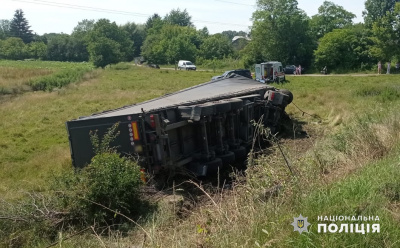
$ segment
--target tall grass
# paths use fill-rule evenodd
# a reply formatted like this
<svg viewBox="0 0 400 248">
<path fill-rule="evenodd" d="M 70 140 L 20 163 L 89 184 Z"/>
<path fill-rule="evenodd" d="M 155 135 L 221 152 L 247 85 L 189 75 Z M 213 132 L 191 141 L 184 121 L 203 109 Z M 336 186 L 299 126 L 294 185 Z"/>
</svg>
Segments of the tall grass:
<svg viewBox="0 0 400 248">
<path fill-rule="evenodd" d="M 158 213 L 143 217 L 143 228 L 149 235 L 128 225 L 124 232 L 105 231 L 102 236 L 88 230 L 67 240 L 62 239 L 81 231 L 66 228 L 59 231 L 51 241 L 47 238 L 34 236 L 31 230 L 22 232 L 17 229 L 14 235 L 21 246 L 31 244 L 40 247 L 58 240 L 63 247 L 83 246 L 88 247 L 108 246 L 129 247 L 133 245 L 148 247 L 286 247 L 301 246 L 328 247 L 356 245 L 373 247 L 396 246 L 399 236 L 398 177 L 399 138 L 400 128 L 399 101 L 396 96 L 397 77 L 393 76 L 367 77 L 323 77 L 319 78 L 289 77 L 289 83 L 279 86 L 293 91 L 295 104 L 313 117 L 299 111 L 293 104 L 286 109 L 297 123 L 287 128 L 297 135 L 292 141 L 284 140 L 280 144 L 296 175 L 290 173 L 280 151 L 276 145 L 260 154 L 244 175 L 235 174 L 236 180 L 228 189 L 218 189 L 201 185 L 210 196 L 193 196 L 193 200 L 188 199 L 182 204 L 161 204 Z M 44 192 L 48 190 L 46 179 L 52 172 L 59 173 L 71 170 L 68 140 L 64 125 L 65 121 L 96 112 L 142 101 L 207 81 L 215 73 L 209 72 L 164 71 L 147 68 L 121 66 L 122 70 L 107 69 L 100 71 L 101 75 L 78 84 L 71 84 L 56 92 L 30 92 L 0 104 L 0 171 L 0 196 L 8 201 L 18 201 L 25 193 L 33 190 Z M 378 215 L 382 218 L 382 232 L 378 235 L 359 236 L 340 234 L 325 235 L 316 233 L 316 218 L 320 215 L 342 214 L 347 215 L 359 214 Z M 309 218 L 311 233 L 299 235 L 290 224 L 300 213 Z M 9 245 L 13 237 L 3 237 L 3 244 Z M 186 212 L 182 218 L 176 215 L 176 208 Z M 299 135 L 299 130 L 305 130 L 309 136 Z M 180 186 L 174 189 L 177 194 L 185 188 Z M 380 94 L 369 94 L 378 89 Z"/>
<path fill-rule="evenodd" d="M 236 174 L 237 178 L 231 190 L 215 189 L 209 192 L 213 199 L 206 198 L 187 219 L 178 219 L 170 209 L 161 209 L 146 228 L 152 234 L 152 238 L 145 241 L 146 246 L 153 247 L 323 247 L 343 247 L 347 246 L 376 247 L 395 246 L 400 241 L 399 208 L 398 208 L 400 189 L 398 181 L 400 174 L 398 160 L 400 144 L 400 114 L 394 109 L 387 108 L 353 117 L 346 127 L 311 145 L 308 151 L 302 154 L 294 153 L 293 147 L 284 147 L 284 152 L 296 174 L 291 175 L 279 149 L 275 146 L 269 149 L 268 155 L 259 155 L 252 165 L 246 170 L 246 177 Z M 381 233 L 364 235 L 351 233 L 321 234 L 317 232 L 317 216 L 359 216 L 380 216 Z M 311 223 L 310 232 L 301 234 L 294 232 L 290 223 L 301 214 Z M 127 240 L 121 239 L 119 243 L 126 244 Z"/>
<path fill-rule="evenodd" d="M 31 86 L 33 90 L 45 90 L 49 91 L 55 88 L 61 88 L 71 83 L 76 82 L 77 82 L 82 79 L 85 73 L 89 72 L 90 69 L 86 68 L 80 68 L 78 69 L 73 69 L 63 70 L 59 72 L 46 76 L 30 80 L 27 84 Z"/>
<path fill-rule="evenodd" d="M 14 61 L 0 60 L 0 95 L 12 95 L 34 90 L 50 90 L 63 87 L 72 82 L 77 82 L 83 78 L 87 78 L 89 71 L 91 77 L 95 75 L 90 64 L 86 63 L 53 62 L 43 61 Z"/>
<path fill-rule="evenodd" d="M 49 69 L 20 68 L 6 67 L 0 67 L 0 95 L 15 94 L 30 91 L 31 87 L 26 83 L 35 78 L 42 77 L 53 73 L 53 70 Z"/>
</svg>

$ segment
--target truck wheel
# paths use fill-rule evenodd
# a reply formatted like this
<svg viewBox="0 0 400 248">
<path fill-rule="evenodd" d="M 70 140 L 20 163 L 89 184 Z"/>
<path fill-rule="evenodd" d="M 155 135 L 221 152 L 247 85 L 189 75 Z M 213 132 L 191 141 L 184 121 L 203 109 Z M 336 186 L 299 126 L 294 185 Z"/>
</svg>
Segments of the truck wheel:
<svg viewBox="0 0 400 248">
<path fill-rule="evenodd" d="M 220 158 L 221 159 L 223 164 L 225 165 L 233 163 L 235 160 L 235 154 L 232 152 L 227 152 L 226 154 L 218 155 L 217 154 L 217 158 Z"/>
<path fill-rule="evenodd" d="M 293 96 L 292 92 L 286 89 L 280 89 L 279 92 L 284 93 L 282 94 L 288 95 L 289 99 L 287 104 L 290 104 L 293 100 Z"/>
<path fill-rule="evenodd" d="M 236 159 L 245 158 L 247 155 L 248 154 L 246 148 L 242 146 L 241 146 L 238 148 L 231 151 L 235 154 L 235 157 Z"/>
</svg>

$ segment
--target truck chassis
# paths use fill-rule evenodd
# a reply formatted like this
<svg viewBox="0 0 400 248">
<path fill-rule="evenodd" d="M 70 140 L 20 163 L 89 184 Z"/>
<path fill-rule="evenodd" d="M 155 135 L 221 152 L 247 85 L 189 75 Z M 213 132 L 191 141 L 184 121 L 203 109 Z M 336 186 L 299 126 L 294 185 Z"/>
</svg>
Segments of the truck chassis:
<svg viewBox="0 0 400 248">
<path fill-rule="evenodd" d="M 178 169 L 188 170 L 198 176 L 206 176 L 215 172 L 224 165 L 233 164 L 236 159 L 245 158 L 252 143 L 255 128 L 253 122 L 261 120 L 263 124 L 274 132 L 278 130 L 281 118 L 285 108 L 292 100 L 292 94 L 286 90 L 279 90 L 274 87 L 237 75 L 233 77 L 212 81 L 141 103 L 99 113 L 66 122 L 73 165 L 78 168 L 86 166 L 94 155 L 89 135 L 90 131 L 97 131 L 100 135 L 105 133 L 114 123 L 119 123 L 118 129 L 120 133 L 111 145 L 116 147 L 118 152 L 126 156 L 137 156 L 141 166 L 151 173 L 162 173 L 166 170 L 173 173 Z"/>
</svg>

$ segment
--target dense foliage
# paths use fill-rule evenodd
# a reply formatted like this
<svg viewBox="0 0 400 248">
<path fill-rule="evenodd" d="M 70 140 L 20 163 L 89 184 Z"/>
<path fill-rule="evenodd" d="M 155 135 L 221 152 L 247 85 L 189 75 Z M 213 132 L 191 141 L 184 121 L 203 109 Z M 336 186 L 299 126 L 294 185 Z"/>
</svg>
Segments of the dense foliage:
<svg viewBox="0 0 400 248">
<path fill-rule="evenodd" d="M 253 62 L 248 64 L 270 60 L 274 60 L 281 61 L 285 64 L 297 64 L 310 65 L 312 58 L 312 52 L 316 45 L 312 39 L 309 27 L 309 19 L 303 10 L 299 9 L 296 0 L 259 0 L 257 3 L 258 8 L 253 15 L 254 22 L 251 34 L 252 42 L 252 54 L 260 54 L 249 58 Z"/>
<path fill-rule="evenodd" d="M 120 214 L 132 217 L 141 211 L 141 203 L 139 195 L 139 189 L 142 183 L 140 176 L 140 167 L 134 162 L 128 158 L 120 156 L 109 144 L 120 134 L 117 132 L 118 124 L 114 124 L 100 139 L 97 133 L 91 133 L 91 139 L 94 151 L 96 154 L 89 165 L 77 173 L 66 173 L 56 180 L 54 187 L 58 188 L 61 193 L 60 197 L 63 207 L 67 208 L 71 215 L 78 216 L 85 222 L 90 223 L 97 222 L 109 224 L 125 220 Z"/>
<path fill-rule="evenodd" d="M 333 31 L 335 29 L 339 29 L 347 27 L 352 25 L 352 21 L 356 16 L 352 13 L 347 11 L 341 6 L 337 5 L 332 2 L 324 1 L 323 5 L 318 8 L 318 14 L 312 16 L 310 24 L 311 25 L 311 29 L 316 37 L 319 38 L 323 37 L 326 34 Z"/>
<path fill-rule="evenodd" d="M 14 18 L 11 20 L 9 32 L 10 36 L 15 37 L 21 38 L 24 42 L 24 43 L 28 43 L 32 41 L 33 39 L 33 35 L 27 20 L 26 19 L 22 10 L 20 9 L 19 9 L 15 11 Z"/>
<path fill-rule="evenodd" d="M 318 9 L 318 13 L 311 17 L 298 7 L 298 0 L 257 0 L 257 8 L 253 14 L 253 24 L 249 33 L 242 31 L 227 30 L 217 34 L 210 35 L 207 27 L 196 29 L 187 10 L 173 9 L 163 17 L 157 14 L 150 16 L 144 24 L 129 22 L 120 26 L 106 19 L 101 19 L 97 21 L 85 19 L 78 23 L 71 34 L 55 33 L 41 35 L 33 34 L 21 10 L 17 10 L 12 20 L 0 19 L 0 59 L 36 59 L 58 61 L 91 61 L 98 68 L 124 61 L 146 62 L 160 64 L 176 64 L 178 60 L 190 60 L 197 63 L 218 64 L 215 60 L 228 59 L 238 60 L 240 65 L 251 68 L 257 63 L 272 60 L 280 61 L 284 64 L 300 64 L 304 67 L 320 69 L 321 66 L 329 66 L 331 72 L 337 70 L 357 70 L 371 69 L 380 60 L 396 62 L 400 59 L 400 16 L 399 0 L 366 0 L 363 14 L 365 23 L 353 23 L 355 15 L 341 6 L 326 0 Z"/>
</svg>

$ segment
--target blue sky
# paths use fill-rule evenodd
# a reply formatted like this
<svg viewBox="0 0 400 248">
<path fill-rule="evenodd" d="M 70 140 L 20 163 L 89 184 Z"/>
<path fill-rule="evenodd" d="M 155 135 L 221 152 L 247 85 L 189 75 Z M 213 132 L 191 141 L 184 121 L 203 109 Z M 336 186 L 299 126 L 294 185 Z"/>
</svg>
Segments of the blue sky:
<svg viewBox="0 0 400 248">
<path fill-rule="evenodd" d="M 255 5 L 256 1 L 236 0 L 112 0 L 114 1 L 106 0 L 0 0 L 0 19 L 12 19 L 15 9 L 22 9 L 33 31 L 39 34 L 48 33 L 70 33 L 80 20 L 87 19 L 95 19 L 106 18 L 119 24 L 123 24 L 127 22 L 144 23 L 151 14 L 156 13 L 162 16 L 166 14 L 172 9 L 186 9 L 192 17 L 192 20 L 198 30 L 206 25 L 211 33 L 221 32 L 225 30 L 238 30 L 248 31 L 251 24 L 251 17 L 256 8 Z M 365 0 L 331 0 L 336 4 L 340 5 L 357 16 L 354 22 L 362 22 L 362 12 Z M 322 5 L 323 0 L 298 0 L 299 8 L 303 9 L 309 16 L 316 14 L 320 5 Z M 88 10 L 78 6 L 87 6 L 92 10 Z M 62 5 L 65 7 L 58 7 L 54 5 Z M 73 7 L 67 9 L 65 6 Z M 119 10 L 119 14 L 114 12 Z"/>
</svg>

